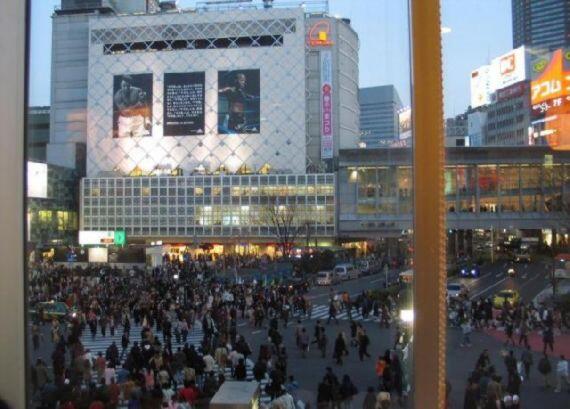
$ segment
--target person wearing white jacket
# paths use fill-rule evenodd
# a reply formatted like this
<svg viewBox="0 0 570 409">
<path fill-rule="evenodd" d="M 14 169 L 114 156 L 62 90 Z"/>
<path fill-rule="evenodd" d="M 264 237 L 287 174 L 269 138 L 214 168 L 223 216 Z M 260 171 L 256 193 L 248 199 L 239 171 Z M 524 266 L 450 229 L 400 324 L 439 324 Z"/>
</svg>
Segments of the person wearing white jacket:
<svg viewBox="0 0 570 409">
<path fill-rule="evenodd" d="M 570 392 L 569 375 L 569 365 L 567 360 L 566 360 L 564 355 L 561 355 L 558 363 L 556 368 L 557 378 L 557 386 L 554 392 L 561 392 L 564 385 Z"/>
</svg>

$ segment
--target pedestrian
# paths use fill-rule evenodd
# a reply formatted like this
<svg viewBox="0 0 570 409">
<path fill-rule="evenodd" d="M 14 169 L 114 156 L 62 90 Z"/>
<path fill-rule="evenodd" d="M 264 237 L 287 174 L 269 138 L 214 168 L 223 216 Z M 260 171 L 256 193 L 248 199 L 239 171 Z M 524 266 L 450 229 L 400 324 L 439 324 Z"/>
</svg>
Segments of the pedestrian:
<svg viewBox="0 0 570 409">
<path fill-rule="evenodd" d="M 350 379 L 349 375 L 345 374 L 344 376 L 339 390 L 342 402 L 342 409 L 352 409 L 352 402 L 353 398 L 358 392 L 356 387 Z"/>
<path fill-rule="evenodd" d="M 339 332 L 339 333 L 335 341 L 334 349 L 333 358 L 335 358 L 338 365 L 342 365 L 343 363 L 343 357 L 348 354 L 348 350 L 342 332 Z"/>
<path fill-rule="evenodd" d="M 552 367 L 549 359 L 546 353 L 544 353 L 542 358 L 541 359 L 538 364 L 538 370 L 541 374 L 543 376 L 544 382 L 544 388 L 546 389 L 550 388 L 550 378 L 552 370 Z"/>
<path fill-rule="evenodd" d="M 523 319 L 519 327 L 519 345 L 520 347 L 524 341 L 524 343 L 525 347 L 529 348 L 528 337 L 529 327 L 526 319 Z"/>
<path fill-rule="evenodd" d="M 376 400 L 376 396 L 374 392 L 374 388 L 370 386 L 367 388 L 367 392 L 364 399 L 362 409 L 375 409 Z"/>
<path fill-rule="evenodd" d="M 334 300 L 331 300 L 329 306 L 329 315 L 327 320 L 327 324 L 330 324 L 331 319 L 334 319 L 336 324 L 338 324 L 338 320 L 336 316 L 337 311 L 336 307 L 335 302 Z"/>
<path fill-rule="evenodd" d="M 358 350 L 360 361 L 363 361 L 364 357 L 365 356 L 369 358 L 370 358 L 370 356 L 367 350 L 370 343 L 370 339 L 363 328 L 359 335 L 358 340 Z"/>
<path fill-rule="evenodd" d="M 325 332 L 323 331 L 320 336 L 317 342 L 319 350 L 321 351 L 321 357 L 324 358 L 326 357 L 326 353 L 328 341 L 328 339 Z"/>
<path fill-rule="evenodd" d="M 462 323 L 461 325 L 462 333 L 462 340 L 460 344 L 461 347 L 471 347 L 471 343 L 470 336 L 472 329 L 469 319 L 465 318 Z"/>
<path fill-rule="evenodd" d="M 308 352 L 309 348 L 309 336 L 306 330 L 306 328 L 301 328 L 301 333 L 299 338 L 299 342 L 301 351 L 301 356 L 302 358 L 306 358 L 306 353 Z"/>
<path fill-rule="evenodd" d="M 570 392 L 570 387 L 568 375 L 569 375 L 569 366 L 567 361 L 564 355 L 561 355 L 558 363 L 556 369 L 557 380 L 557 384 L 555 392 L 563 392 L 564 385 Z"/>
<path fill-rule="evenodd" d="M 544 352 L 546 355 L 547 347 L 550 347 L 551 352 L 554 352 L 554 336 L 552 326 L 547 326 L 543 331 L 543 354 Z"/>
<path fill-rule="evenodd" d="M 479 387 L 472 377 L 469 377 L 464 396 L 464 402 L 463 409 L 479 409 L 479 394 L 480 392 Z"/>
<path fill-rule="evenodd" d="M 533 355 L 531 351 L 530 346 L 527 345 L 526 349 L 521 353 L 521 360 L 524 370 L 524 377 L 527 381 L 530 380 L 530 374 L 531 368 L 533 364 Z"/>
</svg>

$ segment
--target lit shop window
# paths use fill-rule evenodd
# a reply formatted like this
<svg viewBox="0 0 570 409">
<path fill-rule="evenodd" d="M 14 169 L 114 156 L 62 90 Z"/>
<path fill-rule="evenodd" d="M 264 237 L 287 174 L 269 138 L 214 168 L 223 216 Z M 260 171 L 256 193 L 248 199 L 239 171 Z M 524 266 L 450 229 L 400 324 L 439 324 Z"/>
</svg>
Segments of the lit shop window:
<svg viewBox="0 0 570 409">
<path fill-rule="evenodd" d="M 42 210 L 38 211 L 38 216 L 39 222 L 43 223 L 47 223 L 52 221 L 53 214 L 52 211 L 46 210 Z"/>
</svg>

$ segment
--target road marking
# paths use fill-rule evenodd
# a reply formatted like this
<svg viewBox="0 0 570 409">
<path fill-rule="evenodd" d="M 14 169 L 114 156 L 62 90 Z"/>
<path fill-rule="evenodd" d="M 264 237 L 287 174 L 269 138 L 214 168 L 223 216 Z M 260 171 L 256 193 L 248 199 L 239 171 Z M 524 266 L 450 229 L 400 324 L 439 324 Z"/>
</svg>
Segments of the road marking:
<svg viewBox="0 0 570 409">
<path fill-rule="evenodd" d="M 486 288 L 471 296 L 471 298 L 475 298 L 484 293 L 506 281 L 506 278 L 503 278 L 494 284 Z"/>
<path fill-rule="evenodd" d="M 385 278 L 381 278 L 379 279 L 378 279 L 370 281 L 371 284 L 385 280 L 383 279 Z"/>
<path fill-rule="evenodd" d="M 238 327 L 242 327 L 248 324 L 244 322 L 245 323 L 242 323 L 238 324 Z"/>
<path fill-rule="evenodd" d="M 499 273 L 495 275 L 495 278 L 498 278 L 502 276 L 503 274 L 504 273 Z"/>
<path fill-rule="evenodd" d="M 253 335 L 258 334 L 262 332 L 261 330 L 256 330 L 258 331 L 252 331 L 251 334 Z"/>
<path fill-rule="evenodd" d="M 527 278 L 528 276 L 527 272 L 526 274 L 525 272 L 521 277 L 523 280 Z"/>
</svg>

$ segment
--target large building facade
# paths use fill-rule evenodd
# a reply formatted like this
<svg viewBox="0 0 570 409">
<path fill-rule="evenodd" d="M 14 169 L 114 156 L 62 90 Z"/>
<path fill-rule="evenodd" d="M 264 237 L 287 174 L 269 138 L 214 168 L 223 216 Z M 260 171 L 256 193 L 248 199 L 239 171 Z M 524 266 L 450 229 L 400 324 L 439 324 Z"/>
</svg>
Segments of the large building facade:
<svg viewBox="0 0 570 409">
<path fill-rule="evenodd" d="M 59 72 L 52 85 L 52 128 L 48 158 L 74 168 L 84 145 L 86 177 L 81 181 L 80 228 L 85 231 L 125 231 L 131 243 L 147 244 L 158 241 L 166 243 L 247 243 L 266 248 L 277 241 L 276 227 L 266 215 L 273 209 L 294 214 L 291 222 L 299 241 L 310 239 L 331 242 L 336 234 L 335 174 L 340 149 L 357 148 L 359 132 L 358 77 L 358 38 L 348 20 L 328 16 L 325 1 L 320 9 L 299 7 L 234 7 L 226 5 L 209 5 L 190 10 L 148 10 L 142 1 L 138 10 L 117 10 L 110 1 L 105 12 L 62 8 L 54 17 L 54 72 Z M 77 33 L 71 45 L 58 40 L 71 32 Z M 76 59 L 65 75 L 60 72 L 68 59 Z"/>
<path fill-rule="evenodd" d="M 553 49 L 570 45 L 570 1 L 566 0 L 512 0 L 513 47 L 514 48 L 525 45 L 535 49 Z"/>
<path fill-rule="evenodd" d="M 359 89 L 360 119 L 360 141 L 364 143 L 367 148 L 374 148 L 390 146 L 399 138 L 399 121 L 398 114 L 402 107 L 402 103 L 396 89 L 393 85 L 386 85 L 384 86 L 369 87 Z"/>
</svg>

